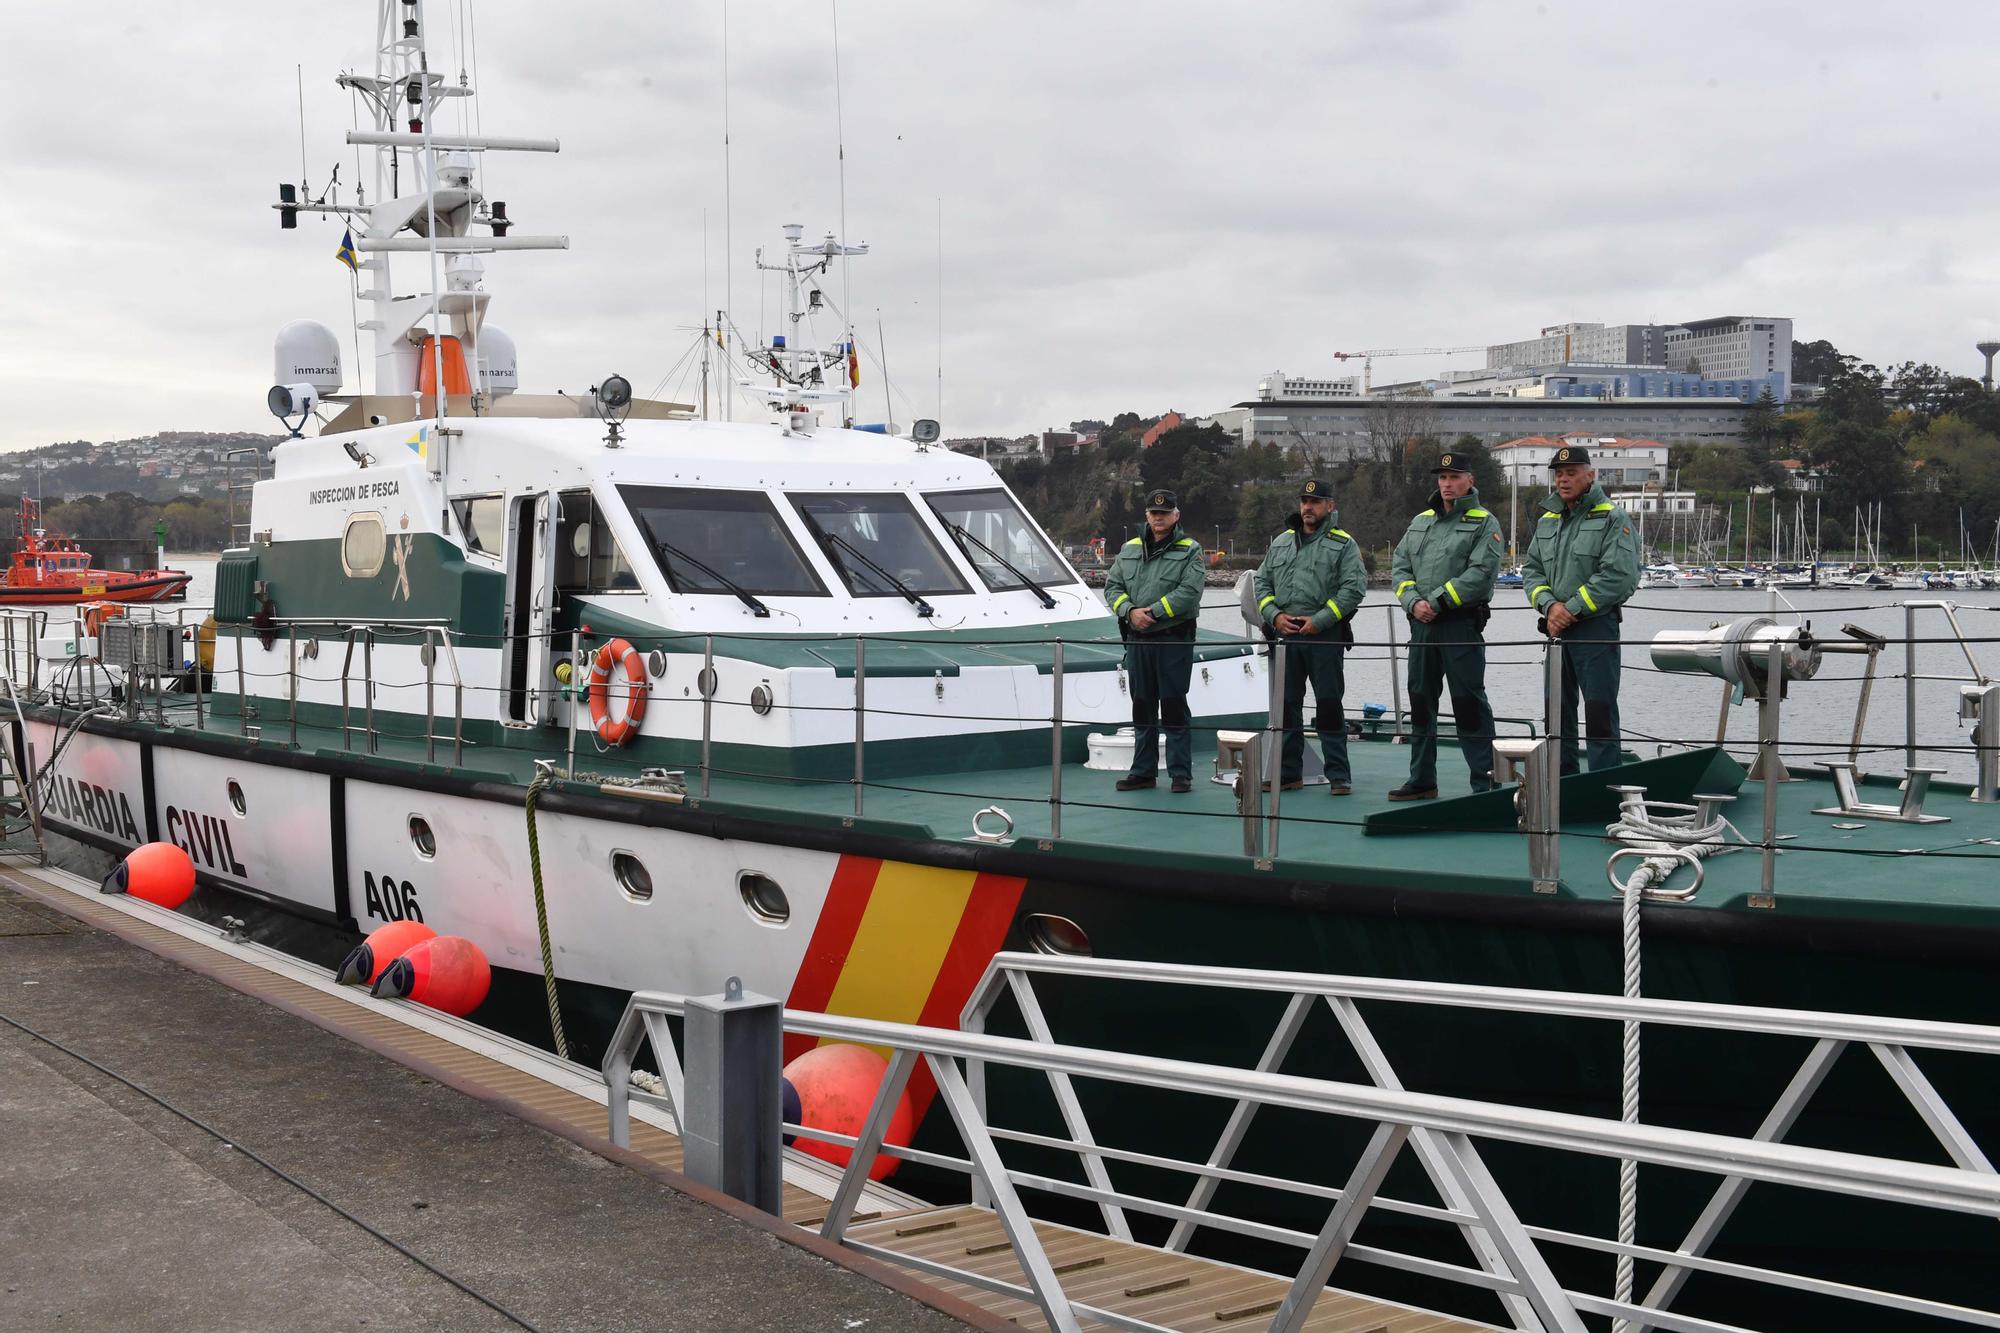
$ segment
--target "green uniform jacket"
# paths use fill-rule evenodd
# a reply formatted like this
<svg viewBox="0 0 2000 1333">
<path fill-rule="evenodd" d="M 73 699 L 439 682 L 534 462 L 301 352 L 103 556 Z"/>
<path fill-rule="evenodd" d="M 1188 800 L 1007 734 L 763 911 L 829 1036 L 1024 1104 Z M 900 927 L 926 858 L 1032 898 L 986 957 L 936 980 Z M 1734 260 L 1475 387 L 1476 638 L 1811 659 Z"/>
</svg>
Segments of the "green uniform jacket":
<svg viewBox="0 0 2000 1333">
<path fill-rule="evenodd" d="M 1276 535 L 1254 578 L 1259 614 L 1267 625 L 1274 623 L 1278 614 L 1310 615 L 1316 633 L 1324 633 L 1335 624 L 1352 618 L 1365 596 L 1366 576 L 1358 546 L 1349 534 L 1331 525 L 1331 518 L 1311 535 L 1291 527 Z"/>
<path fill-rule="evenodd" d="M 1523 581 L 1530 603 L 1542 613 L 1553 603 L 1561 600 L 1575 617 L 1586 619 L 1613 613 L 1636 590 L 1641 572 L 1638 541 L 1627 513 L 1607 500 L 1602 488 L 1595 484 L 1566 511 L 1559 496 L 1550 494 L 1524 557 Z"/>
<path fill-rule="evenodd" d="M 1146 539 L 1137 537 L 1125 543 L 1114 559 L 1105 584 L 1105 596 L 1112 612 L 1123 622 L 1136 607 L 1146 607 L 1155 619 L 1152 628 L 1137 633 L 1152 633 L 1177 625 L 1191 625 L 1197 620 L 1204 587 L 1205 562 L 1202 549 L 1178 524 L 1163 545 L 1148 553 Z"/>
<path fill-rule="evenodd" d="M 1480 505 L 1476 490 L 1470 490 L 1448 510 L 1439 492 L 1431 496 L 1431 507 L 1416 516 L 1392 555 L 1391 578 L 1394 595 L 1408 613 L 1421 600 L 1428 600 L 1434 609 L 1443 612 L 1489 602 L 1501 561 L 1502 541 L 1497 520 Z"/>
</svg>

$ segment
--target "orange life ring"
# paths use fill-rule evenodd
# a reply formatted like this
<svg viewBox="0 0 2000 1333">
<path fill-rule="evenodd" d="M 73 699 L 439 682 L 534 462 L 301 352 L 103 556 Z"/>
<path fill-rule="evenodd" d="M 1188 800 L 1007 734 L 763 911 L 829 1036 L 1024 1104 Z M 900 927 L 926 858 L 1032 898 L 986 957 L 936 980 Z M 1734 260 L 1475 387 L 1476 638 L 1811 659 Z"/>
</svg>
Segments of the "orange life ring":
<svg viewBox="0 0 2000 1333">
<path fill-rule="evenodd" d="M 95 602 L 85 606 L 82 617 L 85 636 L 95 637 L 100 633 L 104 622 L 110 619 L 124 617 L 125 609 L 122 605 L 114 602 Z"/>
<path fill-rule="evenodd" d="M 618 637 L 601 646 L 593 658 L 589 677 L 588 700 L 591 719 L 598 736 L 608 745 L 620 746 L 636 735 L 644 715 L 648 694 L 648 679 L 643 657 L 628 641 Z M 626 711 L 623 720 L 613 718 L 610 702 L 613 663 L 622 663 L 626 687 Z"/>
</svg>

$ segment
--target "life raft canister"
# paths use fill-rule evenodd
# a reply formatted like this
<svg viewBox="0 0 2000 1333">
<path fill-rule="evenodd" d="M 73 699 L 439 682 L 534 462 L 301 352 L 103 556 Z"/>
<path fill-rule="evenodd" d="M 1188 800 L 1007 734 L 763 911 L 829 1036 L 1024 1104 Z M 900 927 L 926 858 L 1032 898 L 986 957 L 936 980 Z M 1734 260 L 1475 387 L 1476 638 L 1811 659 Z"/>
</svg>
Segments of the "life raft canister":
<svg viewBox="0 0 2000 1333">
<path fill-rule="evenodd" d="M 637 734 L 644 715 L 649 689 L 644 657 L 626 640 L 618 637 L 601 646 L 594 655 L 589 676 L 588 699 L 590 716 L 598 736 L 609 746 L 623 745 Z M 614 718 L 611 707 L 613 664 L 622 664 L 626 689 L 626 706 L 624 719 Z"/>
<path fill-rule="evenodd" d="M 108 620 L 125 617 L 125 609 L 121 604 L 114 602 L 95 602 L 85 605 L 82 615 L 83 631 L 86 637 L 95 637 L 100 634 L 104 623 Z"/>
</svg>

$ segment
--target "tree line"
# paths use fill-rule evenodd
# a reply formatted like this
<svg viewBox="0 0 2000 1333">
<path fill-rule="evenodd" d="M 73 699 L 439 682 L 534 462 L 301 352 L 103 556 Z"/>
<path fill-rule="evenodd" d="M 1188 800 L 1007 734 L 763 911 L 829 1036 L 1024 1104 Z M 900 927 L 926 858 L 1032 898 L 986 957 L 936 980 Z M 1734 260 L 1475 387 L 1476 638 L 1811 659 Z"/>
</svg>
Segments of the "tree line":
<svg viewBox="0 0 2000 1333">
<path fill-rule="evenodd" d="M 88 495 L 44 505 L 43 526 L 87 542 L 94 540 L 137 542 L 149 547 L 154 543 L 156 525 L 165 524 L 167 548 L 184 551 L 221 551 L 228 543 L 231 528 L 227 499 L 185 496 L 167 500 L 151 500 L 120 491 L 104 495 Z M 20 496 L 0 496 L 9 515 L 19 516 Z M 18 538 L 18 517 L 6 524 Z"/>
</svg>

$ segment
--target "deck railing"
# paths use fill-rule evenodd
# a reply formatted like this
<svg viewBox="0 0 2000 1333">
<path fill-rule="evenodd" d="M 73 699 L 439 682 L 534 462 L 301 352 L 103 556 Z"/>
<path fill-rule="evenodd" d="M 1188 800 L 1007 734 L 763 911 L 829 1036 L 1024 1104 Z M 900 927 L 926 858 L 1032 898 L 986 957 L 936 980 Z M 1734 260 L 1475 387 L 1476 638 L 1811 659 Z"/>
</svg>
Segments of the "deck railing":
<svg viewBox="0 0 2000 1333">
<path fill-rule="evenodd" d="M 655 693 L 647 735 L 660 736 L 659 718 L 679 707 L 686 722 L 667 731 L 690 744 L 689 785 L 701 799 L 731 795 L 721 780 L 772 776 L 740 762 L 718 761 L 717 740 L 742 742 L 742 728 L 724 725 L 745 711 L 849 714 L 852 728 L 839 744 L 852 756 L 833 773 L 795 780 L 838 782 L 850 791 L 849 817 L 865 818 L 885 794 L 926 788 L 889 775 L 876 744 L 918 734 L 1008 738 L 1024 726 L 1047 725 L 1046 776 L 1039 791 L 967 793 L 967 811 L 994 807 L 975 835 L 988 842 L 1013 836 L 990 825 L 1019 825 L 1019 835 L 1053 843 L 1073 833 L 1077 812 L 1113 805 L 1089 791 L 1079 792 L 1064 750 L 1084 727 L 1122 727 L 1127 675 L 1107 651 L 1113 642 L 1091 637 L 1050 639 L 1041 669 L 1049 688 L 1047 715 L 1038 719 L 1011 696 L 988 718 L 977 708 L 945 706 L 943 673 L 934 679 L 935 701 L 912 690 L 907 666 L 880 668 L 870 646 L 937 643 L 921 635 L 798 634 L 793 640 L 839 646 L 852 654 L 848 697 L 803 699 L 785 689 L 756 689 L 757 654 L 733 652 L 738 635 L 666 632 L 632 639 L 652 663 Z M 384 689 L 408 702 L 391 712 L 414 717 L 420 690 L 425 760 L 436 763 L 440 742 L 449 740 L 454 765 L 465 759 L 468 694 L 474 716 L 493 720 L 507 710 L 478 702 L 519 686 L 468 680 L 461 653 L 472 647 L 511 661 L 507 639 L 464 634 L 437 620 L 272 619 L 266 626 L 224 625 L 224 680 L 233 675 L 239 726 L 246 735 L 269 729 L 257 720 L 259 702 L 283 691 L 291 744 L 299 743 L 299 694 L 323 678 L 302 668 L 321 637 L 341 639 L 347 651 L 334 689 L 343 745 L 380 751 Z M 2000 690 L 1981 667 L 1974 647 L 1988 641 L 1966 631 L 1958 603 L 1925 599 L 1906 602 L 1905 722 L 1902 731 L 1906 811 L 1867 805 L 1856 787 L 1878 659 L 1896 639 L 1845 627 L 1852 640 L 1820 639 L 1823 649 L 1867 654 L 1851 731 L 1840 747 L 1784 741 L 1782 707 L 1760 709 L 1753 778 L 1784 769 L 1777 759 L 1784 748 L 1845 754 L 1824 760 L 1840 790 L 1842 806 L 1861 818 L 1922 819 L 1922 791 L 1936 773 L 1908 762 L 1940 747 L 1923 745 L 1916 724 L 1919 685 L 1937 680 L 1961 685 L 1960 718 L 1976 724 L 1967 751 L 1977 767 L 1972 800 L 2000 800 Z M 1282 739 L 1282 679 L 1292 640 L 1204 639 L 1203 648 L 1239 654 L 1232 658 L 1206 658 L 1198 670 L 1264 670 L 1262 698 L 1239 692 L 1233 711 L 1261 713 L 1253 747 L 1217 732 L 1217 771 L 1239 788 L 1232 813 L 1200 809 L 1202 817 L 1238 821 L 1243 855 L 1260 869 L 1273 867 L 1302 829 L 1357 822 L 1321 805 L 1302 817 L 1282 791 L 1264 789 L 1277 772 Z M 1528 837 L 1530 878 L 1546 893 L 1560 889 L 1564 833 L 1559 758 L 1563 740 L 1558 695 L 1563 640 L 1496 630 L 1486 641 L 1496 662 L 1516 653 L 1502 669 L 1533 663 L 1540 667 L 1540 717 L 1498 720 L 1499 751 L 1499 776 L 1517 781 L 1515 818 L 1502 821 Z M 544 713 L 533 701 L 553 697 L 569 778 L 578 776 L 578 731 L 590 735 L 583 717 L 591 639 L 579 628 L 548 635 L 548 679 L 529 685 L 530 717 Z M 1384 605 L 1385 634 L 1359 640 L 1346 650 L 1350 663 L 1386 662 L 1395 706 L 1379 719 L 1370 711 L 1357 726 L 1406 740 L 1411 722 L 1400 687 L 1407 646 L 1395 627 L 1400 608 Z M 39 671 L 35 643 L 46 639 L 46 612 L 8 610 L 0 650 L 16 680 Z M 1762 829 L 1753 843 L 1764 860 L 1763 898 L 1771 898 L 1778 872 L 1777 784 L 1765 782 Z M 1739 745 L 1727 735 L 1735 687 L 1723 684 L 1722 719 L 1713 741 L 1692 734 L 1652 737 L 1659 746 Z M 418 651 L 421 675 L 401 667 L 386 681 L 375 649 L 399 640 Z M 204 608 L 141 606 L 128 609 L 131 616 L 172 620 L 190 640 Z M 1969 675 L 1925 671 L 1917 650 L 1934 643 L 1964 655 Z M 698 651 L 700 667 L 687 688 L 671 694 L 660 688 L 667 663 L 691 663 Z M 190 672 L 179 685 L 201 725 L 208 701 L 202 672 Z M 81 663 L 69 679 L 96 700 L 104 695 L 108 678 Z M 286 638 L 283 667 L 265 666 L 250 637 Z M 1917 635 L 1919 612 L 1942 612 L 1948 635 L 1931 640 Z M 952 640 L 966 646 L 1022 647 L 1019 640 L 961 635 Z M 1081 673 L 1119 686 L 1087 704 Z M 822 724 L 816 762 L 838 754 Z M 1628 690 L 1650 668 L 1632 660 L 1626 664 Z M 74 625 L 68 631 L 80 658 L 87 642 Z M 559 683 L 551 673 L 566 661 L 571 679 Z M 448 710 L 438 696 L 440 683 L 450 687 Z M 1691 614 L 1713 615 L 1718 608 L 1690 607 Z M 1502 615 L 1522 617 L 1525 609 L 1503 607 Z M 1856 608 L 1815 608 L 1816 615 Z M 743 636 L 768 644 L 770 635 Z"/>
</svg>

